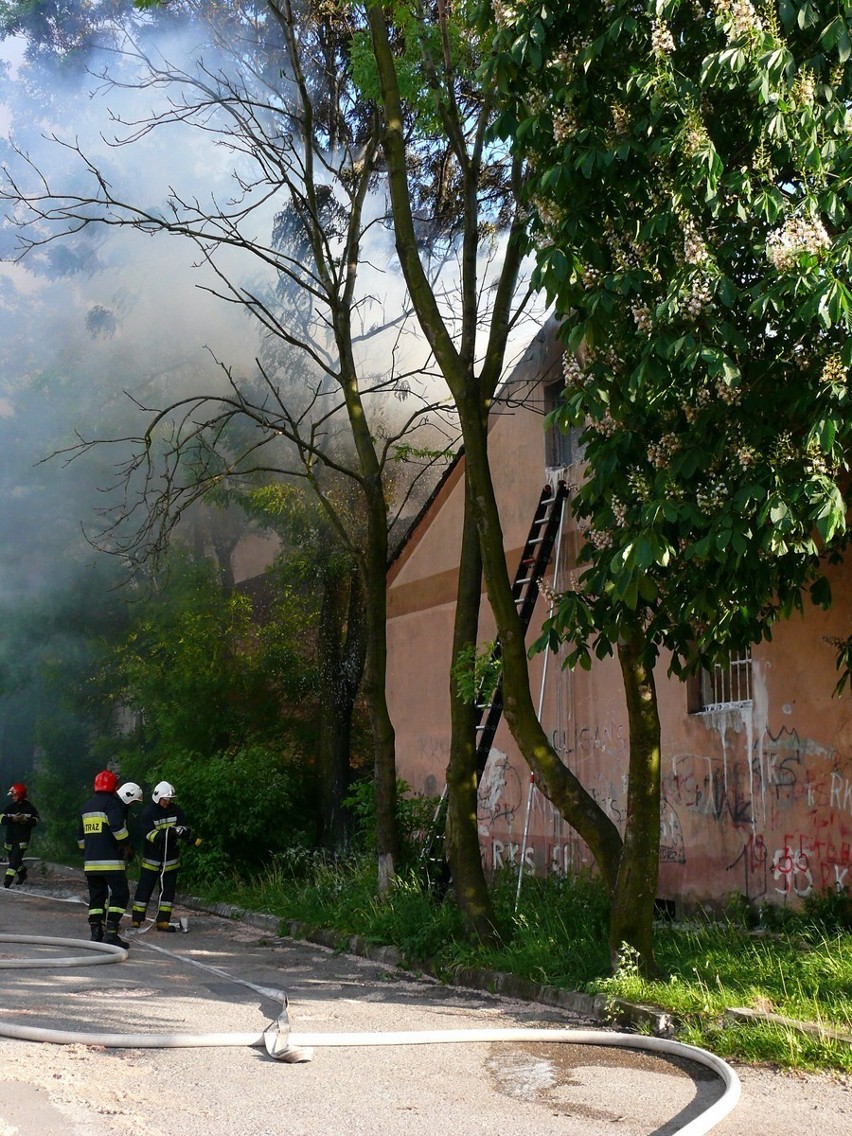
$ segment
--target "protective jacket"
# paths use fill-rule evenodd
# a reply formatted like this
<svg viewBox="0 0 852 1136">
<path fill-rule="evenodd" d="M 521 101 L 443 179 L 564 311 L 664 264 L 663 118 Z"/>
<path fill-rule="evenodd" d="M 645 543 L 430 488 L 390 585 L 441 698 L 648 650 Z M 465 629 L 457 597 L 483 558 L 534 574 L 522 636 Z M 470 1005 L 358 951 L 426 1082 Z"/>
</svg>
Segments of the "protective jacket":
<svg viewBox="0 0 852 1136">
<path fill-rule="evenodd" d="M 84 853 L 84 873 L 126 871 L 126 860 L 132 849 L 126 822 L 126 807 L 114 793 L 97 792 L 82 808 L 78 831 L 78 846 Z"/>
<path fill-rule="evenodd" d="M 180 865 L 179 845 L 181 841 L 192 839 L 185 815 L 180 807 L 172 800 L 166 809 L 156 803 L 149 804 L 142 816 L 143 847 L 142 856 L 142 867 L 161 872 L 176 871 Z"/>
<path fill-rule="evenodd" d="M 39 814 L 35 806 L 26 799 L 8 803 L 0 816 L 0 823 L 5 824 L 5 841 L 8 848 L 13 844 L 19 844 L 26 848 L 33 828 L 38 822 Z"/>
</svg>

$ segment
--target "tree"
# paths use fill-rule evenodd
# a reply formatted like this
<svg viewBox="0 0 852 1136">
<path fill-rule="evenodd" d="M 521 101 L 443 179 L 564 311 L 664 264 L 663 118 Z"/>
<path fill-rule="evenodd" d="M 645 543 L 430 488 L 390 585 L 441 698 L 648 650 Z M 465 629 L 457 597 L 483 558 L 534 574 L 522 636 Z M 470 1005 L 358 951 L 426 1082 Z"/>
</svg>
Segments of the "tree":
<svg viewBox="0 0 852 1136">
<path fill-rule="evenodd" d="M 574 506 L 585 534 L 578 585 L 562 595 L 541 643 L 570 642 L 569 665 L 619 653 L 631 722 L 630 788 L 624 850 L 615 887 L 611 948 L 626 939 L 652 964 L 651 911 L 657 866 L 660 743 L 652 669 L 661 651 L 680 677 L 728 657 L 730 651 L 770 637 L 773 623 L 810 599 L 826 606 L 831 597 L 822 569 L 848 542 L 852 291 L 852 137 L 850 130 L 852 12 L 844 2 L 784 0 L 755 8 L 746 0 L 598 4 L 574 0 L 554 7 L 497 4 L 481 16 L 492 37 L 491 71 L 501 88 L 500 134 L 529 160 L 530 242 L 537 250 L 537 280 L 564 319 L 566 393 L 556 418 L 563 426 L 582 425 L 588 473 Z M 626 904 L 638 877 L 640 903 Z"/>
<path fill-rule="evenodd" d="M 110 708 L 112 721 L 90 745 L 92 761 L 119 766 L 123 778 L 151 785 L 164 778 L 176 783 L 205 845 L 193 858 L 199 871 L 218 876 L 242 869 L 259 870 L 270 855 L 312 843 L 317 792 L 312 746 L 316 702 L 314 636 L 305 632 L 312 605 L 304 589 L 276 588 L 270 605 L 288 610 L 261 623 L 253 618 L 252 597 L 241 590 L 224 593 L 215 559 L 174 547 L 148 590 L 137 591 L 123 638 L 112 641 L 96 677 L 89 680 L 88 704 Z"/>
<path fill-rule="evenodd" d="M 113 160 L 91 158 L 75 143 L 63 145 L 90 180 L 85 190 L 57 188 L 30 162 L 34 183 L 26 187 L 8 172 L 5 199 L 25 209 L 23 243 L 30 258 L 40 259 L 58 242 L 99 224 L 143 232 L 180 235 L 194 242 L 209 273 L 203 286 L 227 303 L 239 305 L 255 318 L 265 337 L 286 349 L 285 358 L 259 354 L 256 374 L 245 381 L 224 365 L 225 388 L 167 401 L 154 412 L 120 473 L 126 500 L 102 533 L 127 557 L 163 547 L 185 508 L 216 487 L 289 474 L 315 487 L 332 525 L 355 557 L 362 579 L 368 653 L 364 686 L 374 736 L 380 892 L 393 877 L 397 843 L 394 735 L 385 700 L 385 585 L 392 470 L 405 438 L 424 417 L 429 404 L 418 384 L 428 375 L 428 358 L 406 359 L 406 311 L 397 303 L 389 316 L 368 262 L 367 239 L 382 217 L 371 196 L 378 171 L 378 118 L 370 105 L 356 98 L 351 83 L 351 23 L 345 7 L 315 8 L 286 1 L 236 7 L 187 2 L 170 6 L 172 18 L 188 13 L 207 36 L 206 54 L 185 65 L 168 63 L 145 25 L 126 25 L 113 68 L 99 76 L 109 90 L 165 90 L 165 102 L 143 120 L 114 118 L 123 135 L 115 139 L 113 152 L 145 142 L 160 128 L 188 128 L 217 141 L 233 158 L 234 193 L 228 199 L 168 188 L 163 206 L 141 206 L 131 190 L 120 193 L 121 173 Z M 364 540 L 355 543 L 319 482 L 323 466 L 354 480 L 361 494 Z M 258 277 L 250 284 L 226 262 L 232 249 L 253 260 Z M 342 423 L 348 428 L 354 464 L 334 449 Z M 385 415 L 389 393 L 409 399 L 394 422 Z M 84 438 L 81 452 L 107 439 Z M 127 526 L 134 514 L 142 519 L 134 533 Z M 389 362 L 376 368 L 371 360 L 382 353 Z"/>
<path fill-rule="evenodd" d="M 330 851 L 343 854 L 352 846 L 351 818 L 346 803 L 354 772 L 355 709 L 361 686 L 367 646 L 364 631 L 363 588 L 354 555 L 339 539 L 315 493 L 299 483 L 275 482 L 240 495 L 244 508 L 278 535 L 283 547 L 273 566 L 278 592 L 293 596 L 286 622 L 298 628 L 296 638 L 315 642 L 311 677 L 304 694 L 317 704 L 317 723 L 314 744 L 318 796 L 317 843 Z M 346 517 L 353 544 L 358 542 L 359 495 L 351 481 L 338 479 L 336 512 Z"/>
<path fill-rule="evenodd" d="M 452 14 L 442 5 L 435 10 L 418 7 L 412 19 L 402 7 L 390 12 L 377 3 L 366 6 L 384 121 L 383 152 L 387 165 L 397 251 L 418 319 L 450 392 L 459 417 L 465 448 L 466 497 L 477 529 L 488 598 L 497 624 L 502 656 L 505 718 L 539 785 L 563 816 L 586 840 L 608 886 L 614 887 L 622 840 L 614 824 L 556 754 L 538 720 L 531 694 L 524 632 L 513 597 L 487 452 L 487 417 L 503 371 L 509 337 L 523 307 L 522 267 L 526 250 L 526 214 L 520 203 L 524 178 L 524 160 L 510 157 L 491 141 L 497 87 L 493 76 L 480 72 L 475 83 L 470 80 L 488 50 L 462 22 L 471 10 L 464 6 Z M 416 141 L 407 128 L 417 100 L 410 96 L 412 66 L 428 99 L 446 149 L 446 168 L 452 172 L 460 265 L 460 296 L 457 323 L 447 318 L 417 239 L 416 186 L 420 165 Z M 505 231 L 491 275 L 491 295 L 487 308 L 481 305 L 481 256 L 483 241 L 488 241 L 496 166 L 511 191 L 504 204 Z M 450 770 L 449 779 L 459 786 L 476 773 L 471 769 Z M 471 748 L 454 744 L 453 755 L 463 760 Z"/>
</svg>

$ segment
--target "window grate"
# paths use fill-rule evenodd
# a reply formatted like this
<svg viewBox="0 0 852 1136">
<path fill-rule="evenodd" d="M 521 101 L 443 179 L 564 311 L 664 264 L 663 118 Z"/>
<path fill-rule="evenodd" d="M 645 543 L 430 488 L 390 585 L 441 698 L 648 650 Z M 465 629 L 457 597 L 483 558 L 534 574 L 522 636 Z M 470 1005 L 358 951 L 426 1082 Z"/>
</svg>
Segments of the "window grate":
<svg viewBox="0 0 852 1136">
<path fill-rule="evenodd" d="M 751 670 L 752 664 L 750 649 L 738 657 L 730 654 L 727 663 L 717 663 L 710 669 L 703 670 L 701 674 L 700 695 L 700 710 L 707 711 L 747 705 L 752 701 Z"/>
</svg>

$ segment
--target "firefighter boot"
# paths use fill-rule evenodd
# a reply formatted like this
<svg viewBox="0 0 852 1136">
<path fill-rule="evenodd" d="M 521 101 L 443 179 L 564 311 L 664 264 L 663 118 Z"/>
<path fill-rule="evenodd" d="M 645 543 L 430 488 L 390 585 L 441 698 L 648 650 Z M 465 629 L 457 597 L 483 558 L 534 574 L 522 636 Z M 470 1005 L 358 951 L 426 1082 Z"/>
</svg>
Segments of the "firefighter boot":
<svg viewBox="0 0 852 1136">
<path fill-rule="evenodd" d="M 176 933 L 176 928 L 168 921 L 157 921 L 155 925 L 157 932 Z"/>
<path fill-rule="evenodd" d="M 130 943 L 120 937 L 118 924 L 107 923 L 104 938 L 104 942 L 108 944 L 120 947 L 126 950 L 129 949 Z"/>
<path fill-rule="evenodd" d="M 103 926 L 100 921 L 90 921 L 90 940 L 93 942 L 99 942 L 103 941 L 104 935 Z"/>
<path fill-rule="evenodd" d="M 28 873 L 26 867 L 22 866 L 18 871 L 17 876 L 17 884 L 20 885 L 26 881 Z"/>
</svg>

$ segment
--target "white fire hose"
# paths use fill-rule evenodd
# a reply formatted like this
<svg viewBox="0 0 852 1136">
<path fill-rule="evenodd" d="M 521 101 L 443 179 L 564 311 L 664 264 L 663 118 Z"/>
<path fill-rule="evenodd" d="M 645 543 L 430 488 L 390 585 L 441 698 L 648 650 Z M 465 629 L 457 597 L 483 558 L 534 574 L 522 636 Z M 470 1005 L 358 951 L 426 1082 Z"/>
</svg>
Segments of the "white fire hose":
<svg viewBox="0 0 852 1136">
<path fill-rule="evenodd" d="M 286 994 L 281 1015 L 261 1033 L 224 1033 L 128 1034 L 54 1030 L 0 1021 L 0 1036 L 35 1042 L 94 1045 L 111 1048 L 265 1047 L 270 1056 L 285 1063 L 298 1063 L 312 1060 L 313 1048 L 521 1042 L 552 1043 L 628 1048 L 679 1057 L 707 1067 L 721 1078 L 725 1087 L 721 1097 L 691 1121 L 674 1131 L 672 1136 L 704 1136 L 735 1108 L 742 1091 L 737 1073 L 720 1058 L 706 1050 L 669 1039 L 592 1030 L 533 1028 L 499 1028 L 426 1031 L 322 1034 L 291 1034 Z M 65 967 L 120 962 L 128 957 L 128 951 L 113 945 L 72 939 L 0 933 L 0 943 L 27 943 L 40 946 L 82 948 L 94 954 L 59 957 L 0 959 L 0 969 L 32 967 Z"/>
</svg>

